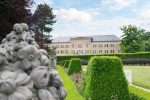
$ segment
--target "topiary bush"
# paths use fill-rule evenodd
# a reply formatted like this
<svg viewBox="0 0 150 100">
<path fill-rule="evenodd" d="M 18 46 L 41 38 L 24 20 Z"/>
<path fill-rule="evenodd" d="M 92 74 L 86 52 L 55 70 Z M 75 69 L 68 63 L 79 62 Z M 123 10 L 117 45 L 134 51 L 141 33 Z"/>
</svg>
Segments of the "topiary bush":
<svg viewBox="0 0 150 100">
<path fill-rule="evenodd" d="M 96 56 L 116 56 L 122 59 L 150 59 L 150 52 L 142 52 L 138 53 L 121 53 L 107 54 L 99 54 L 93 55 L 95 54 L 85 55 L 87 54 L 83 55 L 85 54 L 81 55 L 83 54 L 79 55 L 62 55 L 64 56 L 60 55 L 62 56 L 57 56 L 58 63 L 59 62 L 65 60 L 70 60 L 72 58 L 78 58 L 83 59 L 88 61 L 91 57 Z"/>
<path fill-rule="evenodd" d="M 88 65 L 86 77 L 85 81 L 86 81 L 85 88 L 86 98 L 93 100 L 130 100 L 128 89 L 128 85 L 123 72 L 123 66 L 120 59 L 117 57 L 112 57 L 102 56 L 100 57 L 96 56 L 91 58 Z"/>
<path fill-rule="evenodd" d="M 59 65 L 64 66 L 66 60 L 64 60 L 59 63 L 61 64 Z"/>
<path fill-rule="evenodd" d="M 72 58 L 70 61 L 69 65 L 68 74 L 68 75 L 72 75 L 73 73 L 77 73 L 82 71 L 82 66 L 81 59 L 77 58 Z"/>
<path fill-rule="evenodd" d="M 67 68 L 68 68 L 70 61 L 71 60 L 65 60 L 64 67 Z"/>
</svg>

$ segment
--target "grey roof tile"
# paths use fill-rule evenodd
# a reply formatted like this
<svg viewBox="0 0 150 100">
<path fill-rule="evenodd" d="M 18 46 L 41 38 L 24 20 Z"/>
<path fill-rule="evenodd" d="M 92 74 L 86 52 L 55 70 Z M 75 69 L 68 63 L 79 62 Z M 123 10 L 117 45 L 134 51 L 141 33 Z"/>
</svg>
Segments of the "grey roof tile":
<svg viewBox="0 0 150 100">
<path fill-rule="evenodd" d="M 90 36 L 85 36 L 89 38 L 89 37 L 93 39 L 93 43 L 94 42 L 102 41 L 101 42 L 109 41 L 113 42 L 111 41 L 120 41 L 120 38 L 116 37 L 118 36 L 112 35 L 94 35 Z M 85 37 L 83 36 L 74 36 L 70 37 L 61 37 L 53 38 L 55 39 L 51 42 L 54 43 L 66 42 L 70 42 L 71 37 L 72 38 Z"/>
</svg>

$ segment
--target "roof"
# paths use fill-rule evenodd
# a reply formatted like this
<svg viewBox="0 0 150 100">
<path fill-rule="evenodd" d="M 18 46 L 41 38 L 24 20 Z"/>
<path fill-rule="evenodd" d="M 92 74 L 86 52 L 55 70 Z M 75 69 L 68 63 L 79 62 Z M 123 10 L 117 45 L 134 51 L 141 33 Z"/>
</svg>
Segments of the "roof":
<svg viewBox="0 0 150 100">
<path fill-rule="evenodd" d="M 115 41 L 113 42 L 120 41 L 120 38 L 116 37 L 118 36 L 112 35 L 94 35 L 92 36 L 86 36 L 88 38 L 92 38 L 92 42 L 99 42 L 97 41 L 102 42 L 110 42 L 108 41 L 112 42 Z M 80 37 L 76 36 L 71 36 L 73 37 L 58 37 L 53 39 L 52 43 L 59 43 L 66 42 L 64 43 L 70 42 L 70 39 L 73 38 L 73 39 L 76 38 L 80 38 L 85 36 L 79 36 Z"/>
</svg>

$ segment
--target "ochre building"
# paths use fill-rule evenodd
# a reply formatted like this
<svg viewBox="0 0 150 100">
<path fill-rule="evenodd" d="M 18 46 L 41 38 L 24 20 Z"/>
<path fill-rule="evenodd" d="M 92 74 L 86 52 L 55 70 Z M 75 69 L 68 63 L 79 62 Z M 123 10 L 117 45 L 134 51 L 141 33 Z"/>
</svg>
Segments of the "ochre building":
<svg viewBox="0 0 150 100">
<path fill-rule="evenodd" d="M 116 37 L 118 36 L 112 35 L 93 35 L 95 36 L 90 36 L 74 37 L 58 37 L 53 40 L 51 44 L 48 44 L 48 48 L 49 47 L 55 46 L 57 48 L 56 51 L 57 55 L 74 54 L 96 54 L 113 53 L 119 53 L 120 51 L 120 38 Z"/>
</svg>

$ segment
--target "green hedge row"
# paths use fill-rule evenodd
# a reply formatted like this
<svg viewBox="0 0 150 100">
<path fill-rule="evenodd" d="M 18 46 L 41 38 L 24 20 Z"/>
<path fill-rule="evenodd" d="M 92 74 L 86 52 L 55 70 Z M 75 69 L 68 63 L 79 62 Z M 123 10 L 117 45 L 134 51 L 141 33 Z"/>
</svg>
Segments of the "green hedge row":
<svg viewBox="0 0 150 100">
<path fill-rule="evenodd" d="M 142 52 L 144 53 L 140 52 L 142 53 L 126 53 L 112 54 L 105 54 L 91 55 L 71 55 L 57 56 L 57 61 L 59 62 L 65 60 L 70 60 L 72 58 L 78 58 L 86 60 L 89 60 L 91 57 L 96 56 L 116 56 L 122 59 L 137 59 L 141 58 L 150 59 L 150 52 Z"/>
<path fill-rule="evenodd" d="M 90 59 L 87 70 L 86 78 L 84 83 L 86 83 L 85 86 L 85 93 L 84 91 L 86 97 L 91 99 L 92 100 L 130 100 L 128 89 L 128 85 L 123 72 L 123 66 L 120 59 L 117 57 L 108 57 L 104 56 L 98 57 L 95 56 Z"/>
<path fill-rule="evenodd" d="M 65 60 L 64 67 L 67 68 L 68 68 L 70 61 L 71 60 Z"/>
<path fill-rule="evenodd" d="M 68 75 L 72 75 L 73 73 L 77 73 L 82 71 L 82 66 L 81 59 L 77 58 L 72 58 L 70 61 L 69 65 L 68 69 L 69 67 L 68 71 Z"/>
</svg>

